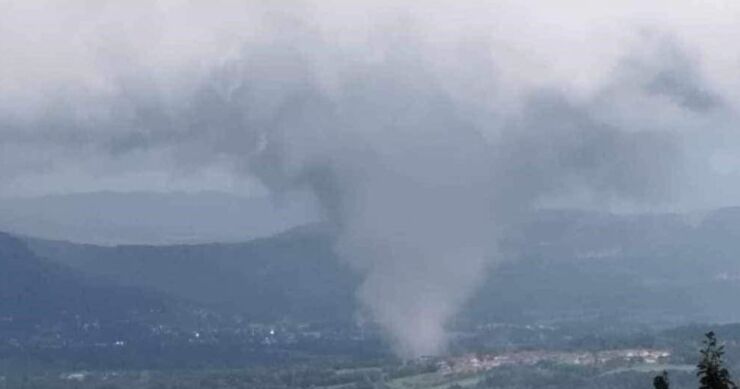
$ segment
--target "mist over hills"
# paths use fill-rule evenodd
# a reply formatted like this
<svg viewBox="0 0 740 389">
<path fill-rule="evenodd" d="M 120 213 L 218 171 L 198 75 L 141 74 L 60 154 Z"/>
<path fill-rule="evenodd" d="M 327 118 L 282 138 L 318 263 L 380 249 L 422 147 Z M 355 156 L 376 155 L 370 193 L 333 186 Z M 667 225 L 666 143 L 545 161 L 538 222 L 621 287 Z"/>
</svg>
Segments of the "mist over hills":
<svg viewBox="0 0 740 389">
<path fill-rule="evenodd" d="M 668 325 L 690 322 L 738 321 L 738 304 L 734 297 L 740 290 L 735 252 L 740 248 L 739 232 L 740 214 L 736 208 L 723 208 L 701 215 L 661 214 L 620 215 L 579 211 L 545 211 L 537 213 L 520 231 L 508 237 L 503 249 L 510 261 L 489 275 L 489 279 L 469 305 L 481 316 L 493 320 L 502 312 L 532 320 L 545 318 L 576 319 L 599 317 L 615 321 L 632 321 Z"/>
<path fill-rule="evenodd" d="M 242 241 L 271 235 L 295 226 L 313 221 L 318 217 L 309 197 L 301 195 L 293 195 L 280 198 L 260 196 L 249 197 L 219 192 L 205 191 L 192 193 L 182 192 L 100 192 L 78 193 L 32 197 L 2 198 L 0 202 L 0 230 L 18 234 L 50 239 L 106 245 L 119 244 L 157 244 L 202 243 L 217 241 Z"/>
<path fill-rule="evenodd" d="M 541 211 L 532 215 L 516 233 L 509 233 L 501 246 L 501 254 L 507 261 L 490 271 L 485 282 L 456 321 L 523 321 L 616 320 L 669 325 L 698 321 L 722 322 L 740 319 L 740 308 L 735 298 L 740 291 L 740 268 L 734 258 L 740 247 L 740 209 L 726 208 L 707 213 L 701 217 L 671 214 L 624 215 L 582 211 Z M 32 239 L 27 242 L 36 254 L 120 285 L 150 288 L 217 309 L 240 313 L 253 320 L 352 321 L 357 317 L 355 292 L 361 280 L 333 251 L 333 230 L 324 225 L 312 224 L 270 237 L 247 242 L 165 246 L 124 246 L 107 247 Z"/>
</svg>

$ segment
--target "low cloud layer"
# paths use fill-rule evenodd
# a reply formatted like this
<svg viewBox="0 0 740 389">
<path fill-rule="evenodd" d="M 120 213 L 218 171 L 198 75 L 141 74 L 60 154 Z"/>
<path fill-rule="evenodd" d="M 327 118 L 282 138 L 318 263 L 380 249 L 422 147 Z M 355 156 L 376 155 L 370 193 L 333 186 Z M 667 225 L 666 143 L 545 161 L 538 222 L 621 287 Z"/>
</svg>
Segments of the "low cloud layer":
<svg viewBox="0 0 740 389">
<path fill-rule="evenodd" d="M 77 2 L 61 7 L 54 2 L 1 1 L 9 11 L 0 16 L 0 45 L 5 53 L 0 60 L 0 190 L 5 193 L 59 190 L 43 186 L 56 178 L 63 191 L 101 181 L 141 189 L 146 173 L 164 175 L 187 187 L 198 187 L 198 179 L 214 172 L 277 193 L 309 189 L 321 203 L 325 218 L 338 228 L 337 253 L 366 278 L 357 294 L 366 312 L 385 329 L 403 357 L 442 353 L 446 344 L 445 328 L 477 285 L 487 267 L 496 265 L 496 238 L 533 207 L 552 205 L 603 207 L 707 206 L 699 190 L 738 174 L 733 123 L 738 99 L 733 65 L 740 57 L 718 42 L 734 32 L 731 4 L 678 5 L 621 5 L 589 3 L 554 8 L 546 2 L 446 5 L 429 3 L 367 4 L 294 3 L 282 6 L 226 1 L 207 5 L 178 1 L 129 4 L 125 2 Z M 719 205 L 739 189 L 727 184 L 712 201 Z"/>
</svg>

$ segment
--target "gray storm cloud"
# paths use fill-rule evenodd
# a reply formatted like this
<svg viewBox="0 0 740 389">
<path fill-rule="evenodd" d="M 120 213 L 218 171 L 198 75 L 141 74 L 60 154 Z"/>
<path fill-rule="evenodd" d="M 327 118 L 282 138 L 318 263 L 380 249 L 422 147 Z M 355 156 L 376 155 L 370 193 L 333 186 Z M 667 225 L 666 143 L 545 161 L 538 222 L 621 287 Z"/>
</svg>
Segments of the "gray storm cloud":
<svg viewBox="0 0 740 389">
<path fill-rule="evenodd" d="M 616 9 L 605 30 L 596 29 L 602 8 L 569 13 L 537 2 L 530 11 L 514 4 L 454 6 L 444 5 L 356 6 L 303 3 L 282 7 L 224 1 L 208 7 L 173 1 L 133 6 L 122 2 L 80 3 L 66 9 L 38 1 L 36 8 L 12 0 L 0 23 L 4 50 L 18 57 L 0 59 L 4 87 L 0 87 L 1 178 L 8 184 L 32 170 L 54 171 L 53 164 L 64 164 L 95 172 L 101 164 L 113 166 L 94 174 L 107 175 L 152 164 L 166 171 L 197 171 L 217 165 L 248 179 L 252 176 L 275 193 L 301 189 L 312 190 L 337 232 L 336 252 L 365 278 L 357 294 L 363 308 L 386 332 L 400 355 L 410 357 L 445 352 L 447 327 L 490 266 L 496 266 L 496 242 L 504 231 L 514 227 L 522 214 L 549 201 L 577 198 L 590 204 L 653 203 L 666 198 L 683 170 L 686 131 L 720 121 L 729 115 L 732 96 L 726 96 L 682 45 L 681 17 L 654 22 L 669 33 L 651 34 L 626 21 L 635 8 Z M 569 28 L 541 23 L 557 19 Z"/>
</svg>

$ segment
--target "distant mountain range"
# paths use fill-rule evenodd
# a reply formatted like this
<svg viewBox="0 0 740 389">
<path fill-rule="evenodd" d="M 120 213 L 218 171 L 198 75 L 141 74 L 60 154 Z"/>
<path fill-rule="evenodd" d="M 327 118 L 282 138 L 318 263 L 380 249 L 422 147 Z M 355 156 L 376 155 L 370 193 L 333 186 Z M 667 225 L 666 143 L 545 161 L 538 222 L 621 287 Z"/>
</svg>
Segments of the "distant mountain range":
<svg viewBox="0 0 740 389">
<path fill-rule="evenodd" d="M 613 323 L 623 320 L 652 324 L 677 324 L 695 321 L 740 321 L 740 303 L 736 298 L 740 293 L 740 209 L 728 208 L 697 216 L 666 214 L 644 215 L 618 215 L 580 211 L 542 211 L 535 213 L 501 243 L 500 265 L 492 268 L 487 279 L 460 316 L 460 321 L 539 321 L 604 320 Z M 244 242 L 162 246 L 128 245 L 109 247 L 33 239 L 26 240 L 35 254 L 115 285 L 151 289 L 224 312 L 238 312 L 255 321 L 293 320 L 302 321 L 352 321 L 357 309 L 354 292 L 362 279 L 333 254 L 333 231 L 323 225 L 312 224 L 270 237 Z"/>
<path fill-rule="evenodd" d="M 740 321 L 740 303 L 736 298 L 740 290 L 740 208 L 724 208 L 698 215 L 661 214 L 617 215 L 597 212 L 552 210 L 537 212 L 503 242 L 503 256 L 510 260 L 491 273 L 488 280 L 470 304 L 479 317 L 511 317 L 520 314 L 529 318 L 577 318 L 600 316 L 611 321 L 622 320 L 670 324 L 695 322 Z"/>
<path fill-rule="evenodd" d="M 264 197 L 247 197 L 217 192 L 186 193 L 182 192 L 159 193 L 149 192 L 94 192 L 24 198 L 0 198 L 0 230 L 17 234 L 59 240 L 107 245 L 118 244 L 165 244 L 240 241 L 269 236 L 293 227 L 317 220 L 317 213 L 308 196 L 292 195 L 282 198 Z"/>
<path fill-rule="evenodd" d="M 331 233 L 320 224 L 297 228 L 271 238 L 259 239 L 244 243 L 230 243 L 164 246 L 124 246 L 108 247 L 29 239 L 29 244 L 38 255 L 57 261 L 92 276 L 120 285 L 149 288 L 228 312 L 239 312 L 256 321 L 272 321 L 287 319 L 312 321 L 335 320 L 351 320 L 354 312 L 354 289 L 358 283 L 358 277 L 338 261 L 332 251 Z"/>
<path fill-rule="evenodd" d="M 174 314 L 178 306 L 177 300 L 157 292 L 102 282 L 58 263 L 48 261 L 39 257 L 29 250 L 23 241 L 0 232 L 0 328 L 6 336 L 10 333 L 26 333 L 42 328 L 80 327 L 84 323 L 131 323 L 143 320 L 161 320 Z"/>
</svg>

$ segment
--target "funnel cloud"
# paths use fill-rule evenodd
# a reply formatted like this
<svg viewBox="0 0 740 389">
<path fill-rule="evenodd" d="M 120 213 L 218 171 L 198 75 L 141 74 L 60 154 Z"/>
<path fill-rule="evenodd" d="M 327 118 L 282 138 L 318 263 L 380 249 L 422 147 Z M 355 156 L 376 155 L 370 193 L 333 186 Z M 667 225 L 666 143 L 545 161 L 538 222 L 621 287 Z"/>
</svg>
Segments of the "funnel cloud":
<svg viewBox="0 0 740 389">
<path fill-rule="evenodd" d="M 341 5 L 328 2 L 297 2 L 282 6 L 257 2 L 216 1 L 211 5 L 183 1 L 129 2 L 74 2 L 62 9 L 56 2 L 6 1 L 4 15 L 0 17 L 0 44 L 8 54 L 0 60 L 0 189 L 4 194 L 27 191 L 53 191 L 98 182 L 140 189 L 153 174 L 193 188 L 208 174 L 238 178 L 245 186 L 278 194 L 307 190 L 315 196 L 326 220 L 337 230 L 336 252 L 365 279 L 357 293 L 364 314 L 383 328 L 400 356 L 414 357 L 444 353 L 448 342 L 447 329 L 489 268 L 502 260 L 496 249 L 499 239 L 533 208 L 556 205 L 625 208 L 695 204 L 686 178 L 699 175 L 708 182 L 735 172 L 736 161 L 723 159 L 721 173 L 710 162 L 732 153 L 729 145 L 705 140 L 731 131 L 721 124 L 734 116 L 733 80 L 708 36 L 695 36 L 684 18 L 697 12 L 690 4 L 670 7 L 676 13 L 646 18 L 645 5 L 562 7 L 554 11 L 547 2 L 448 5 L 414 2 Z M 708 18 L 722 18 L 723 13 L 707 8 Z M 569 21 L 567 29 L 555 24 L 557 16 Z"/>
</svg>

